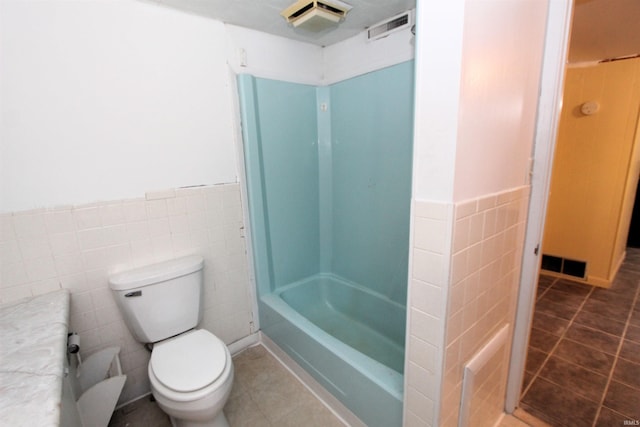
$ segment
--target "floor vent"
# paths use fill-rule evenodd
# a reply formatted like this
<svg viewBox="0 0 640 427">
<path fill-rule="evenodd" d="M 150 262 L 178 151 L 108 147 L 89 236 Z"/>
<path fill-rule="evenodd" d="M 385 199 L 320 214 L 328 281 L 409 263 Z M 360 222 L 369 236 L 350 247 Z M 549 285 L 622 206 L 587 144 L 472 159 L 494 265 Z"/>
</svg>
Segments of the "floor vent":
<svg viewBox="0 0 640 427">
<path fill-rule="evenodd" d="M 547 271 L 559 273 L 579 278 L 586 279 L 586 262 L 548 255 L 542 254 L 542 263 L 541 268 Z"/>
<path fill-rule="evenodd" d="M 385 37 L 392 33 L 411 26 L 412 22 L 411 12 L 408 11 L 393 17 L 387 20 L 372 26 L 368 30 L 368 40 L 371 41 Z"/>
</svg>

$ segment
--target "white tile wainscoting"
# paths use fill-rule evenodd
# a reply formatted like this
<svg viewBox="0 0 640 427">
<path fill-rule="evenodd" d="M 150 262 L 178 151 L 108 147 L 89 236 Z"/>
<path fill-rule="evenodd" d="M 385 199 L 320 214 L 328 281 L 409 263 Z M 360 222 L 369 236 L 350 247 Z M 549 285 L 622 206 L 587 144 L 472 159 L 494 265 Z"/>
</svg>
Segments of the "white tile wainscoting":
<svg viewBox="0 0 640 427">
<path fill-rule="evenodd" d="M 81 335 L 81 355 L 86 356 L 99 349 L 113 345 L 120 345 L 123 370 L 129 376 L 121 398 L 123 403 L 149 392 L 147 369 L 149 353 L 132 338 L 118 310 L 108 287 L 108 275 L 116 272 L 189 254 L 201 254 L 205 260 L 205 284 L 204 313 L 201 325 L 229 344 L 253 333 L 248 269 L 239 183 L 186 188 L 148 193 L 146 198 L 108 201 L 81 205 L 0 214 L 0 302 L 7 302 L 28 296 L 33 296 L 64 288 L 71 292 L 71 310 L 70 329 Z"/>
<path fill-rule="evenodd" d="M 456 203 L 414 201 L 411 280 L 409 286 L 409 314 L 406 371 L 405 410 L 405 426 L 457 426 L 464 366 L 505 324 L 512 323 L 515 307 L 530 187 L 525 186 Z M 494 372 L 473 397 L 479 403 L 469 415 L 470 425 L 493 425 L 502 414 L 507 362 L 501 359 L 492 361 L 496 366 L 490 371 Z"/>
</svg>

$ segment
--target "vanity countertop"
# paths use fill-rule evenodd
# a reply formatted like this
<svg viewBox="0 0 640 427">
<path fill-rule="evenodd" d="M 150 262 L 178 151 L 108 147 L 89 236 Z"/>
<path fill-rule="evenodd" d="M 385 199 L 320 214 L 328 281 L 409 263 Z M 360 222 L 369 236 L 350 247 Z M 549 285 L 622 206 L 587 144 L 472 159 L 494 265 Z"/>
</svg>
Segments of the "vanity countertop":
<svg viewBox="0 0 640 427">
<path fill-rule="evenodd" d="M 60 422 L 60 412 L 69 316 L 69 293 L 65 289 L 0 305 L 0 424 L 10 426 L 58 426 Z"/>
</svg>

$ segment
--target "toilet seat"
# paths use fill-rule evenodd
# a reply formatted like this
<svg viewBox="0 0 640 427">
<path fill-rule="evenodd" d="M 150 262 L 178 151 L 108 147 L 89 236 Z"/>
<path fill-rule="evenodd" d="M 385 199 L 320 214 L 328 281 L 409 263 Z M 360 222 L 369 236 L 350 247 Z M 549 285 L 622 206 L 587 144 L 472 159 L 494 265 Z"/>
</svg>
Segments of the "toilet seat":
<svg viewBox="0 0 640 427">
<path fill-rule="evenodd" d="M 206 330 L 202 329 L 189 332 L 167 341 L 156 344 L 152 352 L 148 368 L 153 372 L 153 376 L 165 387 L 177 393 L 191 393 L 207 387 L 215 382 L 225 370 L 228 350 L 221 340 Z"/>
</svg>

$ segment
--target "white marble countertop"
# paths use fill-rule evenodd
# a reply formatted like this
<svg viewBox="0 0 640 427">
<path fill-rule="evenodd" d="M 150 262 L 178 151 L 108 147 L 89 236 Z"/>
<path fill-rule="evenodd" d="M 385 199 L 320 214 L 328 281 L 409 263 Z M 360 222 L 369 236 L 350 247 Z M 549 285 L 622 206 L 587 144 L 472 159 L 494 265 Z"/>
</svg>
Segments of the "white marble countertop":
<svg viewBox="0 0 640 427">
<path fill-rule="evenodd" d="M 65 289 L 55 292 L 0 305 L 0 424 L 13 427 L 22 426 L 37 426 L 41 427 L 58 426 L 60 422 L 60 411 L 69 315 L 69 293 Z"/>
</svg>

